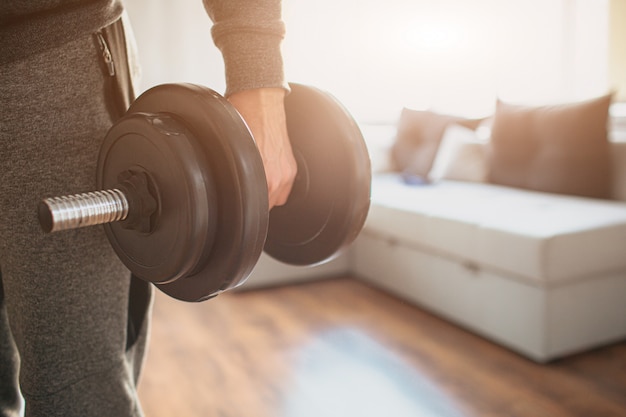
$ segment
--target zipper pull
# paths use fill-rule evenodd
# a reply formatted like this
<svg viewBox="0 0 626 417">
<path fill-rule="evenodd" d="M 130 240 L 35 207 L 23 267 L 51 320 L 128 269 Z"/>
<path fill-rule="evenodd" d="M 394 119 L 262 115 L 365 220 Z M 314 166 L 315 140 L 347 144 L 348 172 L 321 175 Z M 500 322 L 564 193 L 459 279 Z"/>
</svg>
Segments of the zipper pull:
<svg viewBox="0 0 626 417">
<path fill-rule="evenodd" d="M 105 39 L 101 31 L 97 31 L 96 34 L 102 53 L 105 64 L 107 66 L 108 72 L 111 77 L 115 76 L 115 67 L 111 52 Z"/>
</svg>

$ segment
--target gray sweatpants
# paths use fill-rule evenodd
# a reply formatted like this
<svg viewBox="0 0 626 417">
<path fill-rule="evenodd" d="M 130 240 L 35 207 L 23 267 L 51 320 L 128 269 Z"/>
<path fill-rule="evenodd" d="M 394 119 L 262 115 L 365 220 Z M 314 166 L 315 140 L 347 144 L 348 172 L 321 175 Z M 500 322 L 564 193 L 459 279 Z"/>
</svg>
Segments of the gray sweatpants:
<svg viewBox="0 0 626 417">
<path fill-rule="evenodd" d="M 143 415 L 135 391 L 145 347 L 152 288 L 146 283 L 133 279 L 112 251 L 101 228 L 94 227 L 45 235 L 40 231 L 36 215 L 36 205 L 42 197 L 87 191 L 95 188 L 95 170 L 100 142 L 113 121 L 105 102 L 110 81 L 103 70 L 99 47 L 91 35 L 62 46 L 0 68 L 0 416 L 18 416 L 20 388 L 26 405 L 25 416 L 113 416 L 118 417 Z"/>
</svg>

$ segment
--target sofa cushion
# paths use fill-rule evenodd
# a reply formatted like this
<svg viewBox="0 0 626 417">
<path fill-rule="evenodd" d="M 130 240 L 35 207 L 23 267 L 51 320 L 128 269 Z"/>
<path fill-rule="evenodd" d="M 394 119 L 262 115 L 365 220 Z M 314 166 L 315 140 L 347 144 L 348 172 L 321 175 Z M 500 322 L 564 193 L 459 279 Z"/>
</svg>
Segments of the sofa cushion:
<svg viewBox="0 0 626 417">
<path fill-rule="evenodd" d="M 460 181 L 485 182 L 487 177 L 487 165 L 485 147 L 485 143 L 478 139 L 475 130 L 464 127 L 456 124 L 452 124 L 446 128 L 444 133 L 431 170 L 429 174 L 429 179 L 434 182 L 446 179 Z"/>
<path fill-rule="evenodd" d="M 481 267 L 504 271 L 536 285 L 556 285 L 565 281 L 580 279 L 599 273 L 626 270 L 626 203 L 536 192 L 489 184 L 449 181 L 413 187 L 405 185 L 398 174 L 379 174 L 374 176 L 372 184 L 372 204 L 366 226 L 366 230 L 397 241 Z"/>
<path fill-rule="evenodd" d="M 610 198 L 611 193 L 610 158 L 607 131 L 608 115 L 612 96 L 608 95 L 588 101 L 554 106 L 530 107 L 513 105 L 498 101 L 492 129 L 489 163 L 489 179 L 492 183 L 539 191 L 602 198 Z"/>
<path fill-rule="evenodd" d="M 396 139 L 391 150 L 391 159 L 396 170 L 426 179 L 430 170 L 445 129 L 450 123 L 456 123 L 474 129 L 478 126 L 481 120 L 468 119 L 426 111 L 420 111 L 404 108 L 399 119 Z"/>
</svg>

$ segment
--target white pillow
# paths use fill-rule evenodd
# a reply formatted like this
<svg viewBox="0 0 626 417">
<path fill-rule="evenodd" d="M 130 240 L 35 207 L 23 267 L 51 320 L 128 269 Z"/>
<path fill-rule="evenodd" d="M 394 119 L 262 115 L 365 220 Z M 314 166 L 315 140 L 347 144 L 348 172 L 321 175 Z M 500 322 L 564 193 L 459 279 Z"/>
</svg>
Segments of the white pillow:
<svg viewBox="0 0 626 417">
<path fill-rule="evenodd" d="M 487 177 L 486 142 L 478 139 L 475 131 L 459 125 L 454 124 L 447 127 L 444 133 L 429 175 L 430 181 L 449 180 L 477 182 L 485 182 Z"/>
</svg>

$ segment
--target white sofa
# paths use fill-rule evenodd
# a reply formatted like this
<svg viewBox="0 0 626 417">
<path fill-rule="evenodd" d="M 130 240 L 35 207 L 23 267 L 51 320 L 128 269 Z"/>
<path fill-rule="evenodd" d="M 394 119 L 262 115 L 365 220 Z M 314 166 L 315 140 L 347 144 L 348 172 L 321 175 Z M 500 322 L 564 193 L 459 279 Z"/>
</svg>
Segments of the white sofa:
<svg viewBox="0 0 626 417">
<path fill-rule="evenodd" d="M 264 256 L 245 287 L 248 288 L 349 273 L 539 362 L 543 362 L 626 338 L 626 141 L 612 144 L 615 201 L 542 193 L 474 181 L 456 181 L 443 178 L 429 185 L 408 185 L 398 173 L 388 172 L 388 155 L 394 128 L 390 126 L 362 127 L 369 146 L 373 169 L 372 204 L 365 228 L 348 254 L 326 265 L 305 269 L 282 265 Z M 480 155 L 486 144 L 475 142 L 462 145 Z M 481 170 L 481 162 L 475 158 L 468 169 L 474 173 Z"/>
<path fill-rule="evenodd" d="M 626 142 L 615 142 L 610 145 L 614 172 L 613 201 L 543 193 L 472 181 L 440 180 L 428 185 L 408 185 L 395 173 L 385 172 L 385 156 L 389 133 L 374 132 L 370 136 L 372 155 L 375 169 L 381 171 L 374 175 L 372 187 L 372 206 L 364 230 L 354 246 L 350 266 L 357 276 L 539 362 L 542 362 L 626 338 Z M 476 155 L 484 151 L 486 144 L 475 141 L 462 144 Z M 481 160 L 474 157 L 465 171 L 480 171 Z M 442 148 L 447 142 L 444 134 Z"/>
</svg>

